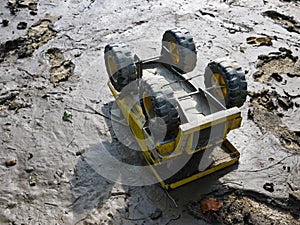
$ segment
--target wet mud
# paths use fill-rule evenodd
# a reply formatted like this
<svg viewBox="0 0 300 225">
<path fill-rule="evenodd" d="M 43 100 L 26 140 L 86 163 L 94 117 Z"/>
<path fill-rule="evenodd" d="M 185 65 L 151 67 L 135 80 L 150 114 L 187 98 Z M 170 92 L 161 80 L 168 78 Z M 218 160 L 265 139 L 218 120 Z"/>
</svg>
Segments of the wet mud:
<svg viewBox="0 0 300 225">
<path fill-rule="evenodd" d="M 287 96 L 281 96 L 274 91 L 265 90 L 257 93 L 250 93 L 251 98 L 250 100 L 252 107 L 248 112 L 248 118 L 254 121 L 260 128 L 264 132 L 268 131 L 273 133 L 274 135 L 278 137 L 283 146 L 290 150 L 300 151 L 300 134 L 298 130 L 296 131 L 289 130 L 288 126 L 285 125 L 281 120 L 281 119 L 288 110 L 293 110 L 294 107 L 299 108 L 298 104 L 293 102 L 291 98 Z"/>
<path fill-rule="evenodd" d="M 300 116 L 299 69 L 299 1 L 280 1 L 276 0 L 262 1 L 166 1 L 162 0 L 148 1 L 101 1 L 79 0 L 65 1 L 9 0 L 0 5 L 0 183 L 0 224 L 138 224 L 167 224 L 171 225 L 188 224 L 299 224 L 300 157 L 299 152 Z M 114 42 L 127 42 L 134 53 L 143 58 L 157 55 L 161 49 L 161 39 L 164 31 L 174 27 L 186 27 L 191 33 L 196 43 L 198 61 L 196 69 L 190 75 L 201 74 L 209 61 L 226 55 L 235 58 L 246 73 L 249 95 L 245 104 L 241 109 L 243 120 L 242 127 L 229 133 L 228 138 L 241 153 L 239 164 L 227 170 L 204 178 L 170 192 L 165 192 L 158 184 L 146 186 L 130 186 L 122 184 L 122 169 L 115 180 L 107 179 L 87 163 L 91 153 L 97 153 L 97 159 L 103 158 L 105 150 L 118 160 L 133 165 L 145 165 L 145 161 L 131 149 L 132 139 L 127 137 L 118 140 L 117 136 L 123 133 L 122 128 L 116 132 L 108 118 L 114 100 L 106 84 L 108 79 L 104 63 L 103 51 L 105 45 Z M 199 204 L 211 197 L 224 204 L 218 211 L 202 212 Z M 203 88 L 203 76 L 194 82 Z M 66 112 L 70 120 L 63 120 Z M 133 179 L 142 179 L 141 174 Z"/>
</svg>

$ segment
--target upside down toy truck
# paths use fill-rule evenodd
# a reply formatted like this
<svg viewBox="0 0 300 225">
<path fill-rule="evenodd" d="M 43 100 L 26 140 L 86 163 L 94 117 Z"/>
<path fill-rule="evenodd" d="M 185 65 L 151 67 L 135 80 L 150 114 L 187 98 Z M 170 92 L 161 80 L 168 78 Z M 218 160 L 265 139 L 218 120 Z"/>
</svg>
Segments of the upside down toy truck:
<svg viewBox="0 0 300 225">
<path fill-rule="evenodd" d="M 143 60 L 131 53 L 129 47 L 123 43 L 108 44 L 105 48 L 105 63 L 109 78 L 108 85 L 125 120 L 130 128 L 140 147 L 147 162 L 160 183 L 166 189 L 173 189 L 212 173 L 223 169 L 237 163 L 240 155 L 236 148 L 226 139 L 227 134 L 232 130 L 240 127 L 242 118 L 239 108 L 244 104 L 247 94 L 247 84 L 244 73 L 236 61 L 230 58 L 222 58 L 209 62 L 203 75 L 189 76 L 196 66 L 197 57 L 195 44 L 189 32 L 184 28 L 175 28 L 166 31 L 163 36 L 161 52 L 159 56 Z M 204 88 L 193 81 L 200 76 L 204 76 Z"/>
</svg>

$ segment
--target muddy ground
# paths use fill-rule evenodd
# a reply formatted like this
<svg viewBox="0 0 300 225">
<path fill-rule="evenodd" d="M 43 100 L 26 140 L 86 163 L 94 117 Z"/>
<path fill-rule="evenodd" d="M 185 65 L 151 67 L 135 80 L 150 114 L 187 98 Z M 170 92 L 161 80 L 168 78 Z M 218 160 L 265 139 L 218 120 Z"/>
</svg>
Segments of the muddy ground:
<svg viewBox="0 0 300 225">
<path fill-rule="evenodd" d="M 300 89 L 299 35 L 300 26 L 299 1 L 276 0 L 260 1 L 183 1 L 163 0 L 143 1 L 47 0 L 3 0 L 0 8 L 0 86 L 0 224 L 212 224 L 300 224 L 300 130 L 299 123 Z M 87 105 L 108 116 L 113 99 L 106 84 L 107 80 L 103 57 L 104 46 L 108 43 L 121 41 L 129 44 L 135 53 L 143 57 L 154 56 L 160 52 L 162 35 L 165 30 L 178 26 L 186 27 L 194 37 L 198 53 L 198 62 L 195 74 L 203 73 L 205 66 L 210 60 L 228 55 L 236 59 L 244 69 L 248 83 L 249 97 L 241 109 L 243 117 L 242 127 L 229 133 L 229 139 L 241 152 L 240 162 L 238 166 L 223 173 L 212 175 L 170 192 L 171 197 L 157 185 L 138 187 L 123 185 L 105 178 L 97 173 L 87 162 L 90 153 L 96 149 L 100 156 L 104 145 L 112 154 L 137 165 L 143 164 L 139 154 L 131 152 L 116 139 L 108 120 L 91 110 Z M 200 203 L 210 197 L 224 204 L 218 211 L 201 212 Z M 249 36 L 268 36 L 268 43 L 246 43 Z M 196 82 L 203 87 L 203 76 Z"/>
</svg>

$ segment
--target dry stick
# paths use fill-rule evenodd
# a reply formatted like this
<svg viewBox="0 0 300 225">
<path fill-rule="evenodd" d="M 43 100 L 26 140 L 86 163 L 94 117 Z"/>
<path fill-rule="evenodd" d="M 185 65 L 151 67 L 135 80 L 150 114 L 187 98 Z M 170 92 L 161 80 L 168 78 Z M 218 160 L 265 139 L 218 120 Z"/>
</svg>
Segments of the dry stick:
<svg viewBox="0 0 300 225">
<path fill-rule="evenodd" d="M 86 103 L 86 107 L 87 107 L 94 111 L 94 113 L 99 115 L 107 119 L 117 123 L 124 126 L 128 127 L 128 124 L 122 123 L 122 122 L 112 118 L 98 111 L 92 107 L 87 104 Z"/>
<path fill-rule="evenodd" d="M 69 147 L 73 142 L 75 139 L 75 137 L 73 137 L 69 144 L 68 143 L 67 148 L 69 148 Z"/>
<path fill-rule="evenodd" d="M 113 119 L 110 117 L 98 111 L 92 107 L 86 104 L 86 107 L 90 108 L 90 109 L 94 111 L 92 112 L 88 111 L 80 109 L 79 109 L 72 107 L 66 107 L 66 109 L 70 109 L 75 111 L 84 113 L 95 114 L 99 115 L 105 118 L 106 119 L 113 121 L 119 124 L 124 126 L 128 126 L 128 125 L 117 120 Z"/>
<path fill-rule="evenodd" d="M 166 194 L 173 203 L 174 204 L 176 208 L 178 208 L 178 204 L 177 206 L 176 202 L 173 197 L 169 194 L 167 190 L 164 189 L 164 190 Z"/>
<path fill-rule="evenodd" d="M 88 215 L 86 216 L 75 223 L 74 225 L 76 225 L 81 222 L 85 220 L 86 218 L 87 220 Z"/>
<path fill-rule="evenodd" d="M 148 219 L 148 217 L 136 218 L 129 218 L 121 216 L 120 217 L 126 220 L 136 221 L 140 220 L 144 220 Z"/>
<path fill-rule="evenodd" d="M 45 202 L 44 204 L 47 205 L 58 207 L 58 205 L 54 203 Z"/>
</svg>

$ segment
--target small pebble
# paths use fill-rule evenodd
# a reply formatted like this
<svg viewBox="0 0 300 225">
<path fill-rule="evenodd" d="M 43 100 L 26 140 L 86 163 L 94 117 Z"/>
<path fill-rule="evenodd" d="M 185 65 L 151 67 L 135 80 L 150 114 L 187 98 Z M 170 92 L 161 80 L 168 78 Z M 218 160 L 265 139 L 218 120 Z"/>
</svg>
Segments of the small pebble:
<svg viewBox="0 0 300 225">
<path fill-rule="evenodd" d="M 8 26 L 9 22 L 8 20 L 4 19 L 2 20 L 2 24 L 4 27 Z"/>
<path fill-rule="evenodd" d="M 34 171 L 34 168 L 32 167 L 26 167 L 25 170 L 25 172 L 30 173 Z"/>
<path fill-rule="evenodd" d="M 16 165 L 17 161 L 17 159 L 15 158 L 10 158 L 12 159 L 8 159 L 5 163 L 6 166 L 9 167 Z"/>
<path fill-rule="evenodd" d="M 17 25 L 17 29 L 22 30 L 22 29 L 26 29 L 27 27 L 27 23 L 25 22 L 21 22 Z"/>
<path fill-rule="evenodd" d="M 265 183 L 263 186 L 263 187 L 266 191 L 273 192 L 274 192 L 274 184 L 272 183 Z"/>
</svg>

